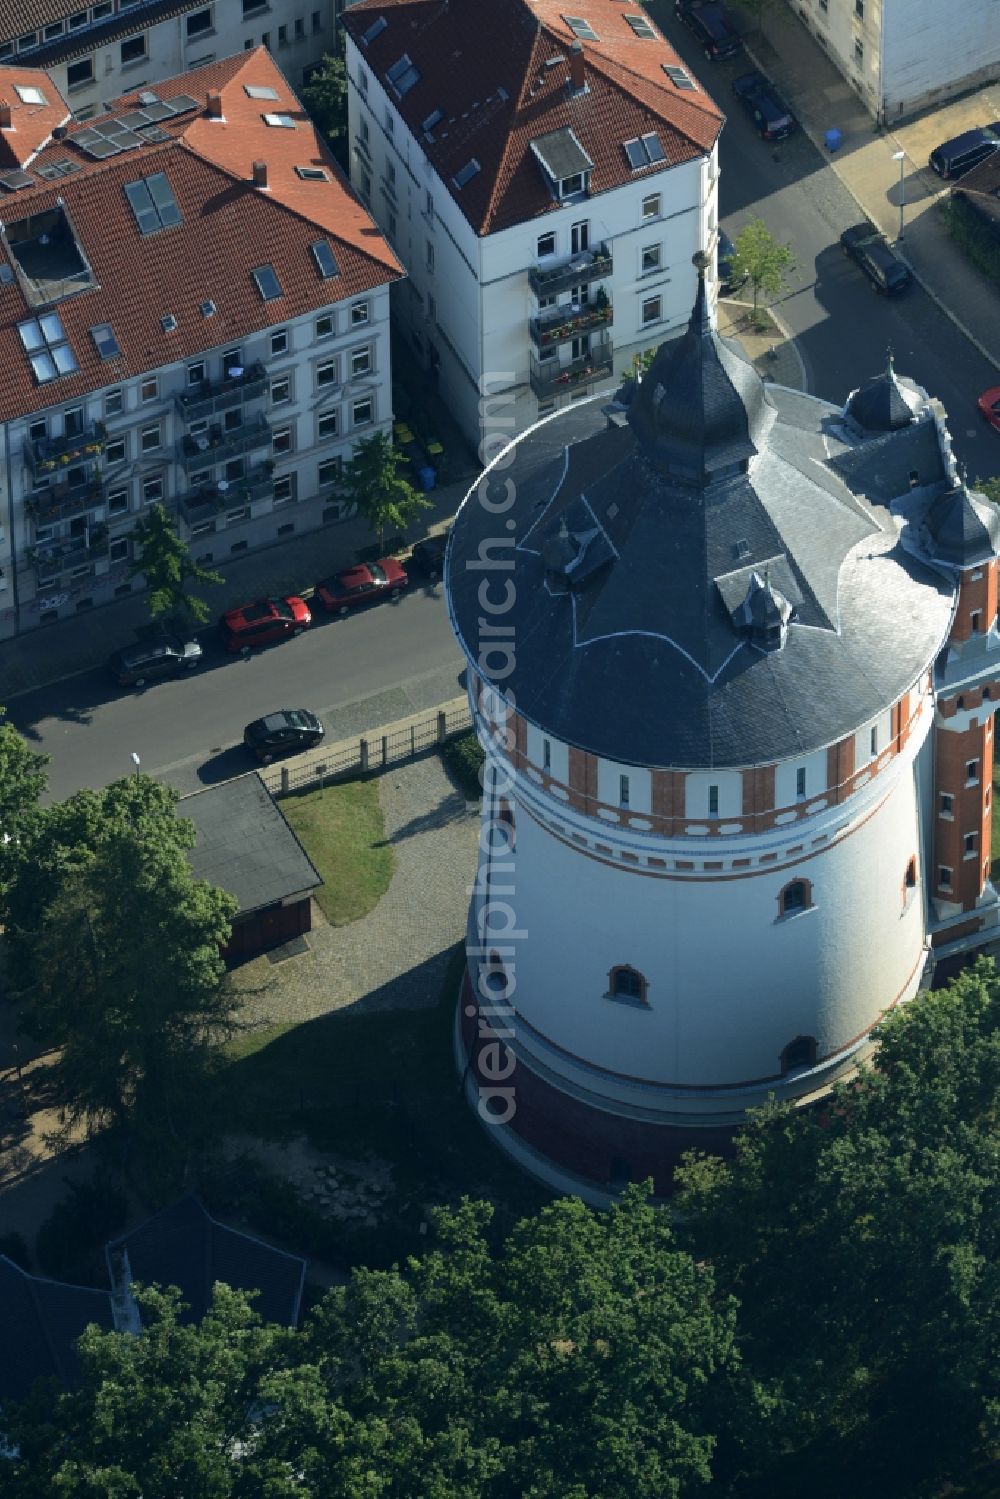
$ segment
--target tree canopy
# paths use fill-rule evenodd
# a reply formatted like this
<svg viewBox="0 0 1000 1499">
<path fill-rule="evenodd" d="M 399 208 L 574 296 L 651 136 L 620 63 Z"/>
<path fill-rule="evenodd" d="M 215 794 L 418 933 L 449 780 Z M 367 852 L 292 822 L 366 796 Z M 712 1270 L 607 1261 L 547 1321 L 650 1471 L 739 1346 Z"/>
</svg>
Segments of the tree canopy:
<svg viewBox="0 0 1000 1499">
<path fill-rule="evenodd" d="M 348 91 L 346 65 L 341 42 L 336 53 L 324 53 L 319 65 L 312 73 L 307 84 L 300 90 L 301 99 L 317 127 L 329 140 L 336 141 L 347 133 L 347 107 Z"/>
<path fill-rule="evenodd" d="M 133 536 L 142 553 L 130 567 L 130 577 L 144 576 L 148 585 L 147 604 L 151 617 L 173 617 L 181 628 L 190 622 L 202 623 L 209 617 L 210 607 L 204 600 L 189 591 L 189 584 L 218 585 L 224 581 L 220 573 L 200 566 L 191 555 L 189 546 L 180 536 L 172 519 L 162 504 L 154 504 L 134 527 Z"/>
<path fill-rule="evenodd" d="M 747 277 L 751 284 L 753 300 L 753 318 L 757 319 L 759 298 L 762 293 L 772 301 L 778 297 L 787 284 L 788 277 L 795 268 L 795 258 L 790 246 L 780 242 L 771 234 L 763 220 L 757 217 L 750 220 L 735 238 L 730 275 L 735 282 Z"/>
<path fill-rule="evenodd" d="M 17 844 L 36 815 L 40 798 L 46 789 L 48 756 L 32 750 L 15 727 L 6 721 L 6 710 L 0 707 L 0 894 L 9 876 L 10 861 L 16 857 Z"/>
<path fill-rule="evenodd" d="M 432 502 L 406 479 L 401 471 L 407 460 L 386 433 L 375 433 L 359 441 L 337 484 L 340 493 L 353 504 L 378 536 L 381 548 L 387 526 L 403 532 L 419 512 L 432 507 Z"/>
</svg>

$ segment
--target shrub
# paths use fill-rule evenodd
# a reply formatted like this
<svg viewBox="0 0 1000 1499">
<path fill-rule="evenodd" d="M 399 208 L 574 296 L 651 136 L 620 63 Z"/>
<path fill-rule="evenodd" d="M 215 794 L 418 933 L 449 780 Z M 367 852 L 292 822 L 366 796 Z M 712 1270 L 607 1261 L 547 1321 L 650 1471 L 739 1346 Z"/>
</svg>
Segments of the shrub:
<svg viewBox="0 0 1000 1499">
<path fill-rule="evenodd" d="M 440 748 L 445 765 L 464 794 L 471 800 L 480 800 L 482 793 L 481 773 L 484 762 L 484 752 L 474 732 L 470 731 L 449 740 Z"/>
<path fill-rule="evenodd" d="M 62 1280 L 80 1272 L 96 1250 L 103 1249 L 104 1244 L 124 1228 L 127 1216 L 127 1200 L 124 1194 L 112 1184 L 106 1173 L 97 1172 L 91 1181 L 80 1184 L 69 1182 L 69 1195 L 58 1204 L 38 1231 L 35 1243 L 35 1253 L 39 1264 L 46 1274 Z"/>
<path fill-rule="evenodd" d="M 941 204 L 941 211 L 946 228 L 956 243 L 979 270 L 996 284 L 1000 286 L 1000 242 L 996 234 L 964 199 L 953 195 Z"/>
</svg>

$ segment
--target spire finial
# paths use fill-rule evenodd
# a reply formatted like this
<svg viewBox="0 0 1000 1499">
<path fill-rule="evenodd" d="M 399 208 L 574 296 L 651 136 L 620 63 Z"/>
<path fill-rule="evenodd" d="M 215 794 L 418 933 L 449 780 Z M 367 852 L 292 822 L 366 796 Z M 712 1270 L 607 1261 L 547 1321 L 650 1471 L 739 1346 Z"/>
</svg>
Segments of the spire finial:
<svg viewBox="0 0 1000 1499">
<path fill-rule="evenodd" d="M 692 262 L 698 271 L 699 279 L 703 280 L 708 269 L 711 264 L 711 257 L 703 250 L 699 250 L 692 258 Z"/>
<path fill-rule="evenodd" d="M 890 376 L 894 376 L 894 360 L 893 347 L 891 341 L 887 345 L 886 351 L 887 357 L 887 371 Z"/>
</svg>

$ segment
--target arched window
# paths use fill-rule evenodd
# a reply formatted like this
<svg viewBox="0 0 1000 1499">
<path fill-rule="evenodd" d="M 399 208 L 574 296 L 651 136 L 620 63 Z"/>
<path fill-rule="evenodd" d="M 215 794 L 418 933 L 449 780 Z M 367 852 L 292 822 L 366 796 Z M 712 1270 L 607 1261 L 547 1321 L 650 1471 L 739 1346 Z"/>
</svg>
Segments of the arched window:
<svg viewBox="0 0 1000 1499">
<path fill-rule="evenodd" d="M 817 1045 L 815 1038 L 811 1036 L 798 1036 L 786 1045 L 781 1052 L 781 1070 L 783 1075 L 791 1071 L 814 1066 L 816 1061 Z"/>
<path fill-rule="evenodd" d="M 783 919 L 811 908 L 812 904 L 811 884 L 808 880 L 798 879 L 787 884 L 779 893 L 779 918 Z"/>
<path fill-rule="evenodd" d="M 609 974 L 608 997 L 636 1004 L 647 1004 L 647 981 L 642 974 L 629 965 L 617 965 L 611 969 Z"/>
</svg>

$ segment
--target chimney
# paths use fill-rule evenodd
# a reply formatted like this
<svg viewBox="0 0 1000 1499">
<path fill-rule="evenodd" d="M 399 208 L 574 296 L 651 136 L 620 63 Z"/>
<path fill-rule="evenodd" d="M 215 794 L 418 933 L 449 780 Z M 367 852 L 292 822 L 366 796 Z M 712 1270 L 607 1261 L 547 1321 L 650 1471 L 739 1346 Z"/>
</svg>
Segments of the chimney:
<svg viewBox="0 0 1000 1499">
<path fill-rule="evenodd" d="M 11 106 L 9 102 L 5 100 L 0 100 L 0 129 L 12 129 L 12 115 Z"/>
<path fill-rule="evenodd" d="M 53 128 L 52 135 L 53 140 L 61 140 L 65 138 L 68 132 L 68 127 L 65 125 L 58 125 Z"/>
<path fill-rule="evenodd" d="M 586 89 L 582 43 L 577 38 L 571 45 L 569 53 L 570 75 L 569 81 L 571 93 L 580 93 Z"/>
<path fill-rule="evenodd" d="M 267 163 L 264 161 L 254 161 L 252 167 L 252 177 L 253 185 L 259 189 L 267 189 L 268 183 L 268 178 Z"/>
<path fill-rule="evenodd" d="M 221 92 L 214 90 L 207 93 L 207 113 L 210 118 L 220 120 L 223 118 L 223 112 Z"/>
</svg>

